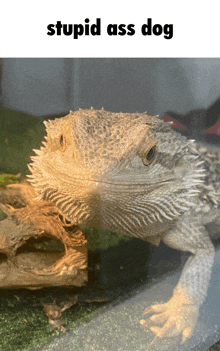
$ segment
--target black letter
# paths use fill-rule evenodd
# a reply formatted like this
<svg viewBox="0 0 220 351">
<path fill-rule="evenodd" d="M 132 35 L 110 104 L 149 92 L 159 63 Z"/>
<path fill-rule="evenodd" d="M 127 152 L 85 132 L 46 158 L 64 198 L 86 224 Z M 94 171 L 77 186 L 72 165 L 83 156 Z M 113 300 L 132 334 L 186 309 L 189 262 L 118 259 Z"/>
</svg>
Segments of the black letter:
<svg viewBox="0 0 220 351">
<path fill-rule="evenodd" d="M 73 25 L 71 24 L 68 25 L 69 27 L 68 31 L 67 28 L 67 24 L 63 24 L 63 31 L 64 35 L 71 35 L 73 32 Z"/>
<path fill-rule="evenodd" d="M 152 28 L 151 30 L 152 19 L 150 18 L 147 19 L 147 24 L 144 24 L 142 27 L 142 34 L 145 35 L 151 35 L 151 32 Z"/>
<path fill-rule="evenodd" d="M 61 21 L 57 21 L 56 27 L 57 29 L 57 35 L 61 35 L 61 31 L 62 27 Z"/>
<path fill-rule="evenodd" d="M 170 34 L 167 36 L 164 35 L 164 38 L 167 39 L 171 39 L 173 36 L 173 26 L 171 23 L 170 25 L 166 24 L 164 27 L 164 33 L 166 34 Z"/>
<path fill-rule="evenodd" d="M 126 25 L 124 24 L 120 24 L 118 27 L 119 31 L 118 34 L 122 36 L 126 34 L 126 28 L 125 30 Z"/>
<path fill-rule="evenodd" d="M 89 35 L 89 25 L 87 24 L 85 24 L 85 35 Z M 85 23 L 89 23 L 90 20 L 87 18 L 85 19 Z"/>
<path fill-rule="evenodd" d="M 156 35 L 161 35 L 162 33 L 162 26 L 159 24 L 155 24 L 153 27 L 153 34 Z"/>
<path fill-rule="evenodd" d="M 134 26 L 136 25 L 132 24 L 129 24 L 127 28 L 128 28 L 128 33 L 127 34 L 131 36 L 135 34 Z"/>
<path fill-rule="evenodd" d="M 109 36 L 113 35 L 117 35 L 117 24 L 109 24 L 107 27 L 107 31 L 108 35 L 111 35 Z"/>
<path fill-rule="evenodd" d="M 101 33 L 101 28 L 100 24 L 101 22 L 100 18 L 97 18 L 96 20 L 96 24 L 93 24 L 91 27 L 91 34 L 94 35 L 100 35 Z"/>
<path fill-rule="evenodd" d="M 83 25 L 82 24 L 76 25 L 78 24 L 74 24 L 74 39 L 78 39 L 78 35 L 82 35 L 84 31 Z"/>
<path fill-rule="evenodd" d="M 47 27 L 47 28 L 49 31 L 48 30 L 47 35 L 50 35 L 51 36 L 55 34 L 55 30 L 53 29 L 54 25 L 55 24 L 49 24 Z"/>
</svg>

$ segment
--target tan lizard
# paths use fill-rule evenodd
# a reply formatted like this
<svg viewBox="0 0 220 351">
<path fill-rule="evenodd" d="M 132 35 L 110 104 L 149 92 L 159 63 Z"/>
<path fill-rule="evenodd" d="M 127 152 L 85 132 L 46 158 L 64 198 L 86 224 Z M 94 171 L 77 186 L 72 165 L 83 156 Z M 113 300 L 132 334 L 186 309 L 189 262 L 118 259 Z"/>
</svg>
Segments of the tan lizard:
<svg viewBox="0 0 220 351">
<path fill-rule="evenodd" d="M 167 303 L 154 305 L 146 309 L 144 313 L 157 312 L 147 320 L 141 320 L 141 325 L 148 326 L 156 334 L 155 339 L 165 336 L 174 336 L 182 333 L 182 342 L 190 336 L 198 318 L 199 308 L 206 297 L 214 256 L 214 248 L 204 225 L 220 217 L 219 204 L 220 182 L 219 163 L 212 163 L 213 172 L 205 169 L 209 167 L 208 161 L 203 161 L 202 153 L 198 152 L 194 143 L 172 130 L 171 125 L 162 121 L 159 117 L 149 116 L 145 113 L 113 113 L 103 110 L 96 110 L 92 109 L 75 111 L 62 118 L 44 122 L 47 130 L 46 140 L 40 150 L 35 150 L 36 155 L 30 167 L 31 172 L 30 179 L 41 199 L 51 200 L 66 219 L 77 224 L 82 230 L 86 226 L 97 227 L 149 241 L 157 245 L 163 240 L 169 247 L 193 253 L 184 266 L 182 274 L 171 299 Z"/>
</svg>

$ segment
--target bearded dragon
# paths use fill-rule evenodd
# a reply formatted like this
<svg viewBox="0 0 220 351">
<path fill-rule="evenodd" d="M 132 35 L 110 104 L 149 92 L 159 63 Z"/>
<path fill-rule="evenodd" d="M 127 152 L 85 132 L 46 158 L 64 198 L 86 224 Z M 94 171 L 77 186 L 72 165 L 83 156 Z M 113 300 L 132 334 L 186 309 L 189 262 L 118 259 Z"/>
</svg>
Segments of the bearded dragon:
<svg viewBox="0 0 220 351">
<path fill-rule="evenodd" d="M 189 251 L 191 255 L 185 265 L 178 283 L 170 300 L 164 304 L 153 305 L 147 308 L 144 313 L 156 312 L 147 320 L 141 320 L 142 325 L 151 329 L 155 334 L 154 342 L 158 337 L 182 335 L 182 342 L 190 337 L 197 321 L 200 307 L 206 296 L 214 258 L 214 247 L 205 228 L 205 224 L 220 219 L 220 182 L 219 161 L 211 164 L 215 171 L 210 172 L 210 163 L 208 158 L 204 159 L 193 141 L 174 131 L 170 123 L 166 123 L 157 116 L 150 116 L 145 113 L 116 113 L 92 109 L 71 111 L 67 116 L 44 122 L 47 134 L 40 150 L 36 150 L 29 167 L 32 173 L 29 178 L 39 196 L 38 198 L 51 201 L 55 204 L 64 218 L 74 223 L 83 230 L 86 226 L 104 229 L 142 239 L 157 245 L 162 241 L 169 246 L 178 250 Z"/>
</svg>

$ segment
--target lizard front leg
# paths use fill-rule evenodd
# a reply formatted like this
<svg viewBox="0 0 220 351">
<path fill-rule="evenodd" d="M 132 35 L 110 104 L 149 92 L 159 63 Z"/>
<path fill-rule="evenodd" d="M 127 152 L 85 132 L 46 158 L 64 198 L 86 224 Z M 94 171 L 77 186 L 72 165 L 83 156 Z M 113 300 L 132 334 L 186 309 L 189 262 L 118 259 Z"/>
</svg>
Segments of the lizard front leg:
<svg viewBox="0 0 220 351">
<path fill-rule="evenodd" d="M 174 290 L 172 298 L 167 303 L 163 304 L 153 305 L 146 309 L 144 313 L 156 312 L 157 314 L 152 316 L 147 320 L 141 320 L 142 325 L 151 329 L 156 335 L 152 343 L 158 338 L 165 336 L 175 336 L 182 333 L 182 343 L 191 335 L 197 321 L 199 313 L 199 308 L 206 296 L 214 258 L 214 248 L 210 239 L 204 227 L 198 224 L 198 220 L 192 217 L 184 216 L 177 224 L 175 228 L 169 231 L 162 240 L 168 245 L 173 248 L 185 251 L 190 251 L 193 255 L 187 260 L 178 283 Z M 153 324 L 164 324 L 162 327 L 154 326 L 149 326 Z"/>
</svg>

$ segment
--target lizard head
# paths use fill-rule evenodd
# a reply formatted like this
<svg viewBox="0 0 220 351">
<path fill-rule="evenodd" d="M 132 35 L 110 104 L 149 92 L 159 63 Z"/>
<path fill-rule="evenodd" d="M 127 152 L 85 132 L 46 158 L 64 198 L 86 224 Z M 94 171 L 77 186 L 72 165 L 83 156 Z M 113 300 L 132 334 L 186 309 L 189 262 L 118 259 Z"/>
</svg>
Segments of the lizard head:
<svg viewBox="0 0 220 351">
<path fill-rule="evenodd" d="M 37 155 L 32 157 L 33 163 L 28 166 L 32 173 L 29 177 L 41 199 L 50 200 L 59 208 L 61 214 L 70 221 L 82 227 L 88 225 L 120 232 L 122 228 L 125 233 L 130 235 L 136 226 L 141 228 L 158 222 L 171 221 L 190 205 L 189 198 L 197 193 L 196 187 L 202 180 L 202 173 L 195 155 L 189 152 L 189 143 L 186 138 L 173 131 L 170 124 L 164 122 L 157 117 L 149 116 L 145 113 L 114 113 L 103 110 L 96 110 L 92 109 L 86 110 L 71 111 L 67 116 L 43 122 L 46 127 L 47 135 L 40 150 L 34 150 Z"/>
</svg>

